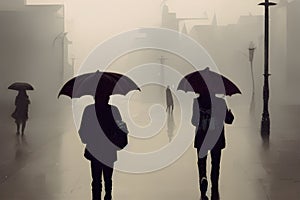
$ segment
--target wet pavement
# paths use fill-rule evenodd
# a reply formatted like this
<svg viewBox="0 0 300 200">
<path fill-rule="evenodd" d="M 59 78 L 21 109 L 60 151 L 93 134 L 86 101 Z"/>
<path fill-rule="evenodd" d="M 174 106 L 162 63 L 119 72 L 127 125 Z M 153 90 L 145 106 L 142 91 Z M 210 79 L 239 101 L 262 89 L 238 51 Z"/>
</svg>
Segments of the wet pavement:
<svg viewBox="0 0 300 200">
<path fill-rule="evenodd" d="M 61 200 L 70 199 L 75 200 L 90 199 L 90 176 L 89 163 L 82 157 L 84 147 L 80 141 L 73 122 L 70 106 L 50 115 L 34 115 L 30 120 L 24 137 L 16 136 L 15 125 L 12 119 L 1 115 L 0 136 L 0 200 Z M 296 106 L 275 107 L 271 113 L 271 124 L 272 128 L 269 148 L 265 148 L 262 144 L 259 131 L 259 124 L 260 116 L 251 117 L 246 107 L 241 106 L 232 108 L 236 118 L 233 126 L 227 126 L 226 130 L 227 148 L 223 151 L 221 167 L 220 184 L 220 195 L 222 200 L 279 200 L 283 199 L 296 200 L 300 199 L 300 135 L 298 130 L 300 107 Z M 180 200 L 184 199 L 193 200 L 199 199 L 198 175 L 196 165 L 196 150 L 190 147 L 176 162 L 169 166 L 155 172 L 140 174 L 132 174 L 120 172 L 115 172 L 113 177 L 114 185 L 113 194 L 115 200 Z M 167 128 L 162 128 L 162 134 L 156 139 L 163 140 L 162 144 L 168 143 L 168 137 Z M 179 120 L 176 111 L 174 114 L 175 122 Z M 184 131 L 193 131 L 192 127 L 188 126 Z M 190 123 L 189 119 L 184 119 L 186 124 Z M 138 119 L 143 121 L 143 117 Z"/>
</svg>

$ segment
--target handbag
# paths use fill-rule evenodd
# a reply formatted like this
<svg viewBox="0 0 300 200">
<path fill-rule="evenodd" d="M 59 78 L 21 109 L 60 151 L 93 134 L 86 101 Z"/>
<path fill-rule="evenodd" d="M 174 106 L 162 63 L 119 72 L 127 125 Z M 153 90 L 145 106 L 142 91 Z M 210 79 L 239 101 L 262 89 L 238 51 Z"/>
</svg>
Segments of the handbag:
<svg viewBox="0 0 300 200">
<path fill-rule="evenodd" d="M 112 141 L 118 148 L 119 146 L 120 150 L 124 148 L 128 143 L 128 131 L 127 126 L 125 122 L 121 120 L 117 120 L 115 121 L 117 125 L 115 132 L 114 130 L 114 132 L 112 140 L 114 141 Z"/>
<path fill-rule="evenodd" d="M 225 123 L 228 124 L 232 124 L 234 119 L 234 116 L 231 110 L 229 109 L 228 108 L 226 112 Z"/>
<path fill-rule="evenodd" d="M 96 159 L 86 148 L 84 152 L 84 157 L 89 160 L 92 161 L 90 160 L 95 160 Z"/>
</svg>

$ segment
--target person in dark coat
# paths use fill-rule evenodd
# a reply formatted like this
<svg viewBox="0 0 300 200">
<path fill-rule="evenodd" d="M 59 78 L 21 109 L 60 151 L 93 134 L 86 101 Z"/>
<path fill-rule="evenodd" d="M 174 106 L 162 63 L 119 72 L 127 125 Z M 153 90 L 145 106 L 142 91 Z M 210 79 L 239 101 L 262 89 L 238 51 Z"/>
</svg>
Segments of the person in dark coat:
<svg viewBox="0 0 300 200">
<path fill-rule="evenodd" d="M 86 146 L 84 155 L 86 159 L 90 161 L 91 166 L 92 184 L 92 200 L 101 200 L 102 182 L 102 175 L 103 175 L 105 187 L 105 195 L 104 200 L 112 200 L 112 177 L 113 173 L 114 163 L 117 159 L 117 151 L 121 149 L 112 142 L 114 134 L 117 129 L 121 129 L 127 131 L 126 123 L 124 128 L 122 128 L 116 123 L 122 121 L 120 113 L 117 107 L 108 104 L 109 100 L 109 95 L 98 95 L 95 99 L 95 104 L 88 105 L 84 110 L 81 125 L 79 131 L 80 136 L 82 141 Z"/>
<path fill-rule="evenodd" d="M 13 112 L 11 116 L 15 119 L 15 122 L 17 126 L 17 132 L 16 134 L 20 135 L 20 126 L 22 126 L 21 132 L 22 130 L 22 135 L 24 135 L 25 127 L 26 127 L 26 123 L 28 119 L 28 109 L 30 102 L 29 98 L 26 92 L 26 90 L 20 90 L 15 100 L 15 105 L 16 107 L 14 112 Z"/>
<path fill-rule="evenodd" d="M 166 110 L 168 113 L 172 113 L 174 108 L 174 104 L 171 90 L 170 90 L 169 86 L 167 86 L 166 91 L 166 103 L 167 107 Z"/>
<path fill-rule="evenodd" d="M 193 109 L 192 123 L 196 128 L 196 133 L 194 142 L 194 146 L 197 150 L 198 160 L 199 182 L 201 195 L 201 199 L 208 199 L 206 193 L 208 185 L 206 168 L 207 154 L 210 150 L 212 168 L 211 166 L 211 195 L 212 193 L 211 200 L 219 200 L 219 175 L 221 156 L 222 149 L 226 148 L 225 147 L 225 142 L 224 127 L 225 119 L 228 112 L 225 100 L 214 96 L 212 100 L 209 95 L 201 95 L 194 100 Z M 212 106 L 219 113 L 212 117 Z M 204 156 L 200 155 L 200 151 L 201 147 L 204 147 L 205 154 Z M 204 142 L 208 143 L 212 141 L 214 145 L 210 146 L 211 145 L 204 144 Z M 222 112 L 226 114 L 222 116 Z M 217 137 L 219 138 L 212 138 Z"/>
</svg>

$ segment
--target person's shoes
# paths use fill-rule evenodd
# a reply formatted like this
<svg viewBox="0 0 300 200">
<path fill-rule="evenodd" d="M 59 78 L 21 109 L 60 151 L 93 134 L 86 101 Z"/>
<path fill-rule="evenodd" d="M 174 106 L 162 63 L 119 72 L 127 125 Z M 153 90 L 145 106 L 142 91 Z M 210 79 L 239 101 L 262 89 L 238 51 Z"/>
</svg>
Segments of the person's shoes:
<svg viewBox="0 0 300 200">
<path fill-rule="evenodd" d="M 211 192 L 211 200 L 220 200 L 219 192 L 218 189 L 212 189 Z"/>
<path fill-rule="evenodd" d="M 17 130 L 16 135 L 20 135 L 20 132 L 18 131 Z"/>
<path fill-rule="evenodd" d="M 101 196 L 98 197 L 97 195 L 96 197 L 94 196 L 93 195 L 92 200 L 101 200 Z"/>
<path fill-rule="evenodd" d="M 208 182 L 206 177 L 203 177 L 201 180 L 200 185 L 201 197 L 206 197 L 206 193 L 208 185 Z"/>
<path fill-rule="evenodd" d="M 206 196 L 201 196 L 201 199 L 199 200 L 209 200 L 207 196 L 205 195 Z"/>
<path fill-rule="evenodd" d="M 112 196 L 108 194 L 109 195 L 105 195 L 104 200 L 112 200 Z"/>
<path fill-rule="evenodd" d="M 101 196 L 101 191 L 100 189 L 100 193 L 96 192 L 93 191 L 92 194 L 92 200 L 101 200 L 102 199 Z"/>
</svg>

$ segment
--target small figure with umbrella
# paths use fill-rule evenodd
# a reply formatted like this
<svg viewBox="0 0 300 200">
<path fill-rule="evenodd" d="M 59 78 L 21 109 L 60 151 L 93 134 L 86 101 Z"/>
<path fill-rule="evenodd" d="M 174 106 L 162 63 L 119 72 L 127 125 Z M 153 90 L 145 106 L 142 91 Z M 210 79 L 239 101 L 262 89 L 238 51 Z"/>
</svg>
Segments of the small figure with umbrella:
<svg viewBox="0 0 300 200">
<path fill-rule="evenodd" d="M 168 114 L 172 113 L 174 108 L 174 104 L 173 100 L 172 93 L 169 86 L 167 86 L 166 91 L 166 106 L 167 106 L 166 110 Z"/>
<path fill-rule="evenodd" d="M 9 86 L 8 89 L 15 90 L 19 91 L 18 92 L 18 96 L 17 94 L 15 101 L 15 105 L 16 107 L 14 111 L 11 115 L 15 120 L 15 122 L 17 126 L 17 130 L 16 134 L 19 135 L 20 133 L 20 127 L 22 126 L 21 130 L 22 134 L 23 135 L 24 135 L 26 124 L 26 123 L 28 119 L 28 109 L 30 102 L 29 98 L 26 92 L 26 90 L 32 90 L 34 89 L 29 83 L 17 82 Z"/>
<path fill-rule="evenodd" d="M 194 100 L 193 108 L 192 123 L 196 128 L 196 132 L 194 142 L 194 147 L 197 149 L 198 161 L 199 181 L 201 198 L 203 200 L 209 199 L 206 195 L 208 184 L 206 172 L 206 164 L 208 151 L 210 151 L 212 161 L 211 174 L 211 181 L 212 185 L 211 190 L 211 200 L 219 200 L 219 173 L 221 157 L 221 152 L 225 147 L 224 123 L 232 124 L 234 117 L 231 111 L 227 108 L 226 101 L 222 97 L 231 95 L 241 93 L 237 86 L 231 81 L 224 76 L 212 71 L 208 68 L 204 69 L 205 70 L 196 71 L 185 76 L 180 82 L 177 89 L 182 90 L 186 92 L 190 91 L 199 94 L 199 97 Z"/>
<path fill-rule="evenodd" d="M 103 175 L 105 186 L 105 200 L 112 200 L 112 178 L 114 163 L 117 159 L 117 151 L 123 149 L 127 144 L 128 130 L 125 122 L 123 122 L 118 108 L 109 104 L 110 95 L 119 94 L 124 95 L 133 90 L 140 90 L 136 84 L 131 79 L 124 75 L 111 72 L 103 72 L 97 71 L 92 73 L 83 74 L 73 78 L 66 83 L 59 92 L 59 95 L 66 95 L 72 98 L 79 98 L 85 95 L 90 95 L 94 97 L 95 103 L 87 106 L 84 110 L 80 127 L 79 132 L 81 140 L 86 146 L 84 156 L 90 161 L 92 178 L 92 199 L 101 199 L 102 183 L 102 175 Z"/>
</svg>

